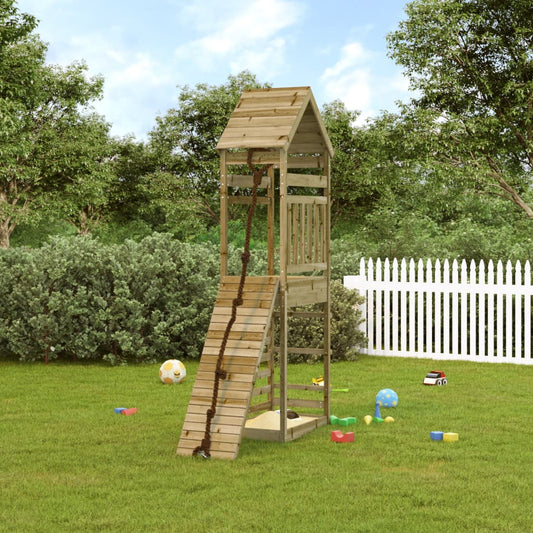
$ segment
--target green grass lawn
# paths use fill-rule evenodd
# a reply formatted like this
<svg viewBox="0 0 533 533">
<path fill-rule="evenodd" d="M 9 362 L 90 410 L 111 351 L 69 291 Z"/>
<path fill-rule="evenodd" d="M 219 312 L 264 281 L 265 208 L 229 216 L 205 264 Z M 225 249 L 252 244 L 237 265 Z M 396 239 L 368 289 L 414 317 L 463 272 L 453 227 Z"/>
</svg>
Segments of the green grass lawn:
<svg viewBox="0 0 533 533">
<path fill-rule="evenodd" d="M 159 382 L 157 365 L 112 368 L 98 365 L 0 363 L 0 531 L 12 532 L 101 531 L 178 531 L 182 532 L 315 531 L 468 531 L 530 531 L 533 451 L 532 368 L 512 365 L 451 362 L 436 363 L 426 360 L 365 357 L 354 363 L 339 363 L 332 365 L 332 386 L 350 391 L 332 393 L 332 414 L 341 417 L 356 416 L 359 422 L 352 427 L 325 426 L 291 443 L 282 444 L 243 440 L 237 461 L 219 461 L 174 456 L 198 363 L 187 362 L 188 378 L 182 385 L 166 386 Z M 392 388 L 399 394 L 399 407 L 381 411 L 396 418 L 394 423 L 365 425 L 362 416 L 374 413 L 375 394 L 382 388 Z M 290 367 L 291 382 L 307 383 L 320 374 L 320 366 L 300 365 Z M 421 384 L 426 373 L 436 367 L 447 372 L 448 386 L 427 388 Z M 330 442 L 331 429 L 354 430 L 354 443 L 338 444 Z M 460 434 L 457 443 L 433 442 L 428 436 L 433 429 Z M 113 407 L 138 407 L 139 413 L 130 417 L 114 414 Z"/>
</svg>

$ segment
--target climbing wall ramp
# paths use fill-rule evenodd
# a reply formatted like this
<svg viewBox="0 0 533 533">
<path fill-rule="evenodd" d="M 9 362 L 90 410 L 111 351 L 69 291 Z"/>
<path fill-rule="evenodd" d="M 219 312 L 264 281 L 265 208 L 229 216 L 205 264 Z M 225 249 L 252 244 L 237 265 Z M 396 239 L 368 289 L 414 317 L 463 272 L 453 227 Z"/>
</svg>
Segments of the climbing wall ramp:
<svg viewBox="0 0 533 533">
<path fill-rule="evenodd" d="M 216 408 L 216 414 L 211 425 L 211 444 L 210 453 L 212 458 L 233 459 L 237 458 L 252 394 L 256 372 L 262 357 L 278 292 L 279 281 L 277 276 L 265 276 L 261 277 L 248 277 L 245 282 L 242 306 L 238 307 L 236 321 L 232 327 L 224 354 L 222 367 L 227 373 L 226 379 L 221 380 Z M 204 435 L 206 423 L 206 412 L 211 405 L 217 360 L 223 336 L 231 316 L 232 301 L 236 297 L 240 278 L 236 276 L 226 276 L 222 278 L 201 358 L 195 383 L 183 426 L 177 451 L 178 455 L 192 455 L 194 449 L 201 444 Z"/>
</svg>

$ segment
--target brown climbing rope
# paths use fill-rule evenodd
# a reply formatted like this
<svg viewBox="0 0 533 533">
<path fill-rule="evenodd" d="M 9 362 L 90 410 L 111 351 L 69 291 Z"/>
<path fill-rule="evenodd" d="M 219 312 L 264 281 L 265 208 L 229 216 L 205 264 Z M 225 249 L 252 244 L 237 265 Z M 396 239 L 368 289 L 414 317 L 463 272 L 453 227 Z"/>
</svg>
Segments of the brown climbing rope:
<svg viewBox="0 0 533 533">
<path fill-rule="evenodd" d="M 257 202 L 257 190 L 261 182 L 262 177 L 271 165 L 265 165 L 259 168 L 254 167 L 252 160 L 254 149 L 248 150 L 247 163 L 253 174 L 252 200 L 248 212 L 244 248 L 241 258 L 242 265 L 238 289 L 236 298 L 232 302 L 231 316 L 225 329 L 217 359 L 211 406 L 206 412 L 206 422 L 204 436 L 200 445 L 193 450 L 193 456 L 199 456 L 206 459 L 210 458 L 211 438 L 211 427 L 212 421 L 216 413 L 216 406 L 218 399 L 220 380 L 226 379 L 227 375 L 226 371 L 222 367 L 222 362 L 230 332 L 236 320 L 237 309 L 243 302 L 242 296 L 247 273 L 247 269 L 250 259 L 250 244 L 251 228 L 255 209 Z"/>
</svg>

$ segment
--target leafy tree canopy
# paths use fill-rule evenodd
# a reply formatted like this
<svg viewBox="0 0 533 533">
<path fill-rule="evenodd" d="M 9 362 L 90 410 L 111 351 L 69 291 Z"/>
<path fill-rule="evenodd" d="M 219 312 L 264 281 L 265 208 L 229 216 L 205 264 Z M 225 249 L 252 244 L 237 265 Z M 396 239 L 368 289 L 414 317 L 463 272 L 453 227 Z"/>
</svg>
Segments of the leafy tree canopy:
<svg viewBox="0 0 533 533">
<path fill-rule="evenodd" d="M 163 116 L 157 118 L 156 126 L 150 134 L 150 146 L 158 161 L 158 167 L 150 182 L 155 192 L 160 191 L 158 206 L 168 205 L 168 201 L 172 201 L 172 208 L 169 213 L 173 222 L 180 220 L 183 222 L 202 219 L 204 225 L 218 222 L 219 159 L 215 147 L 243 90 L 253 88 L 267 87 L 268 85 L 259 83 L 254 74 L 244 71 L 237 75 L 228 77 L 227 83 L 217 86 L 198 84 L 193 88 L 186 86 L 180 88 L 178 107 L 171 109 Z"/>
<path fill-rule="evenodd" d="M 103 80 L 99 77 L 87 78 L 87 66 L 81 62 L 63 68 L 45 64 L 46 47 L 34 33 L 37 21 L 32 16 L 19 13 L 12 0 L 1 0 L 0 6 L 0 247 L 9 247 L 9 237 L 18 223 L 36 219 L 43 211 L 35 208 L 45 205 L 49 208 L 67 186 L 71 189 L 68 199 L 73 199 L 81 180 L 93 180 L 94 184 L 104 172 L 106 152 L 101 148 L 107 143 L 108 127 L 101 118 L 89 113 L 90 105 L 94 99 L 101 97 Z M 89 182 L 84 182 L 86 194 Z M 59 204 L 65 204 L 65 198 L 61 198 Z"/>
<path fill-rule="evenodd" d="M 529 0 L 514 0 L 508 3 L 497 0 L 415 0 L 406 6 L 407 18 L 388 37 L 392 57 L 403 66 L 418 96 L 404 112 L 404 127 L 415 127 L 420 135 L 416 142 L 418 151 L 450 169 L 460 169 L 455 175 L 460 176 L 466 186 L 477 192 L 496 194 L 511 201 L 533 219 L 531 184 L 533 176 L 533 9 Z M 420 152 L 422 142 L 428 149 Z"/>
</svg>

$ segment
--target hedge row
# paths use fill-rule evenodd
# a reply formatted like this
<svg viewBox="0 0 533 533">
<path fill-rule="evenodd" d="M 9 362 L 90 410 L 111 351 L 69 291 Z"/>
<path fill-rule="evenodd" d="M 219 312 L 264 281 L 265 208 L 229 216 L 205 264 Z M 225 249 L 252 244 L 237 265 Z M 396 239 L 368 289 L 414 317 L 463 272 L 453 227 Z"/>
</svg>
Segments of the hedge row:
<svg viewBox="0 0 533 533">
<path fill-rule="evenodd" d="M 154 234 L 137 243 L 132 241 L 117 245 L 104 245 L 90 238 L 56 239 L 38 249 L 15 248 L 0 251 L 0 356 L 17 358 L 22 361 L 61 359 L 72 360 L 106 360 L 112 364 L 161 361 L 169 358 L 198 359 L 203 345 L 219 283 L 219 264 L 218 247 L 211 244 L 192 244 L 176 241 L 170 235 Z M 352 306 L 354 295 L 337 286 L 332 313 L 336 318 L 332 327 L 338 341 L 335 358 L 347 358 L 357 339 L 356 325 L 359 319 Z M 265 255 L 259 250 L 250 268 L 251 273 L 264 271 Z M 307 344 L 311 331 L 302 328 L 293 332 Z M 236 250 L 231 261 L 234 270 L 238 270 L 239 256 Z M 341 317 L 336 310 L 342 308 Z"/>
</svg>

